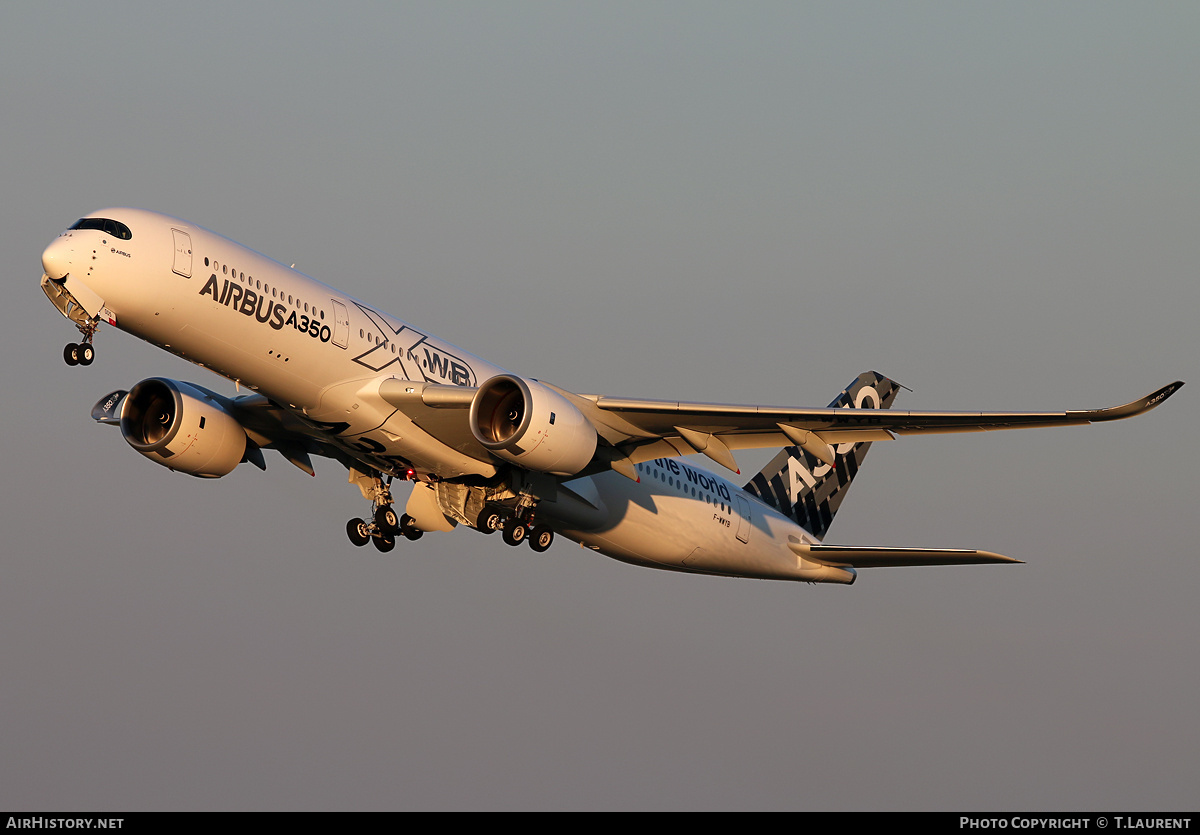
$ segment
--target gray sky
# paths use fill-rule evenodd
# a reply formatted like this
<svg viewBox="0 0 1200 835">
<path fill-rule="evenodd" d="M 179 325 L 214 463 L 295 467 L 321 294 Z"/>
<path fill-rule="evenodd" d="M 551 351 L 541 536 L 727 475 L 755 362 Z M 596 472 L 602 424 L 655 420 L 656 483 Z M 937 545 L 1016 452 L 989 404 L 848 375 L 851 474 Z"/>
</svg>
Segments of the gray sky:
<svg viewBox="0 0 1200 835">
<path fill-rule="evenodd" d="M 683 3 L 233 4 L 7 3 L 0 14 L 0 239 L 12 313 L 0 333 L 4 372 L 0 592 L 0 803 L 22 809 L 911 809 L 1158 811 L 1195 809 L 1200 747 L 1195 499 L 1200 147 L 1200 6 L 1194 3 Z M 902 408 L 1059 409 L 1117 405 L 1176 379 L 1195 381 L 1160 410 L 1129 422 L 1086 428 L 899 440 L 876 448 L 830 534 L 830 542 L 994 549 L 1028 565 L 864 571 L 852 589 L 694 577 L 634 568 L 559 542 L 543 556 L 464 530 L 401 544 L 389 556 L 349 546 L 342 526 L 368 508 L 332 461 L 312 480 L 281 459 L 208 483 L 157 468 L 87 416 L 97 398 L 149 376 L 168 375 L 232 393 L 232 385 L 119 332 L 102 330 L 94 367 L 67 369 L 60 350 L 76 334 L 37 290 L 40 250 L 80 214 L 115 204 L 163 210 L 224 233 L 513 370 L 583 392 L 732 402 L 822 405 L 869 367 L 907 384 Z"/>
</svg>

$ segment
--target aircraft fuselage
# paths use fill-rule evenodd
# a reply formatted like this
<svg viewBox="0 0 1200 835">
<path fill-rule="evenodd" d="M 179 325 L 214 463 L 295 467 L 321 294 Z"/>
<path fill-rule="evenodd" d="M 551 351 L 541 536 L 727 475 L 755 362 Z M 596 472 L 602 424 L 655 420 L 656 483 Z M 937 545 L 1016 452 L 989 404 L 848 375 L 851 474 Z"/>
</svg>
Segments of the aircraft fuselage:
<svg viewBox="0 0 1200 835">
<path fill-rule="evenodd" d="M 143 210 L 111 209 L 93 214 L 122 224 L 126 230 L 77 228 L 63 233 L 44 251 L 44 273 L 71 293 L 89 314 L 257 392 L 322 427 L 347 451 L 365 456 L 382 471 L 398 474 L 409 469 L 433 480 L 496 476 L 501 466 L 472 453 L 465 443 L 456 448 L 432 437 L 377 394 L 382 379 L 471 387 L 506 371 L 287 266 L 197 225 Z M 636 480 L 610 471 L 565 481 L 557 498 L 541 502 L 537 512 L 563 534 L 586 546 L 626 562 L 687 572 L 846 583 L 854 581 L 854 570 L 806 561 L 788 548 L 788 541 L 811 543 L 817 541 L 799 525 L 714 473 L 671 458 L 638 463 Z"/>
</svg>

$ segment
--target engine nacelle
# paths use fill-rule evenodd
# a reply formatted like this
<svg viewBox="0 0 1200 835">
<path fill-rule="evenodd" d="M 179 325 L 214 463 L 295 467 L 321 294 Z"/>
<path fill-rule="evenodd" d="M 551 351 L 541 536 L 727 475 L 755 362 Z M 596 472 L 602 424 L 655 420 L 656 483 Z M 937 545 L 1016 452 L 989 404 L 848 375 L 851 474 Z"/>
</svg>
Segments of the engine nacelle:
<svg viewBox="0 0 1200 835">
<path fill-rule="evenodd" d="M 243 428 L 212 393 L 190 384 L 163 378 L 149 378 L 138 383 L 125 396 L 120 415 L 121 432 L 130 446 L 151 460 L 168 468 L 204 478 L 216 478 L 228 474 L 241 462 L 246 451 L 247 437 Z"/>
<path fill-rule="evenodd" d="M 472 401 L 469 420 L 474 439 L 498 457 L 528 469 L 561 476 L 576 475 L 592 460 L 599 439 L 595 428 L 579 409 L 559 393 L 540 383 L 511 375 L 500 375 L 483 382 Z"/>
</svg>

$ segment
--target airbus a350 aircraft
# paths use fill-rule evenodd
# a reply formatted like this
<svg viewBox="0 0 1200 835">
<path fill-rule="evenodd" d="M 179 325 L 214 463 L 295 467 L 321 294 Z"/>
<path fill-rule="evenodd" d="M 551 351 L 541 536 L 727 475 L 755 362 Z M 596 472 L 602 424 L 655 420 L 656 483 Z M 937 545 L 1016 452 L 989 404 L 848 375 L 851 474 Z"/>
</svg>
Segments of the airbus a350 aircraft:
<svg viewBox="0 0 1200 835">
<path fill-rule="evenodd" d="M 889 411 L 899 386 L 876 372 L 861 373 L 827 408 L 740 406 L 581 395 L 506 371 L 305 275 L 194 224 L 144 210 L 108 209 L 83 217 L 44 250 L 41 288 L 84 337 L 63 352 L 68 365 L 91 365 L 97 328 L 105 322 L 228 378 L 255 393 L 229 398 L 190 383 L 152 377 L 101 399 L 92 410 L 94 420 L 118 426 L 129 446 L 168 469 L 206 478 L 223 477 L 244 461 L 265 470 L 264 449 L 272 449 L 311 476 L 313 454 L 341 461 L 373 511 L 347 524 L 350 541 L 389 552 L 400 534 L 410 539 L 463 524 L 544 551 L 557 533 L 614 558 L 648 567 L 703 574 L 849 584 L 863 567 L 1019 562 L 988 551 L 829 545 L 822 541 L 872 442 L 916 434 L 1082 424 L 1130 417 L 1156 407 L 1183 385 L 1178 381 L 1126 406 L 1090 411 L 1040 412 Z M 678 459 L 697 452 L 738 473 L 734 449 L 783 447 L 766 467 L 742 487 Z M 404 515 L 395 513 L 391 488 L 394 478 L 413 482 Z"/>
</svg>

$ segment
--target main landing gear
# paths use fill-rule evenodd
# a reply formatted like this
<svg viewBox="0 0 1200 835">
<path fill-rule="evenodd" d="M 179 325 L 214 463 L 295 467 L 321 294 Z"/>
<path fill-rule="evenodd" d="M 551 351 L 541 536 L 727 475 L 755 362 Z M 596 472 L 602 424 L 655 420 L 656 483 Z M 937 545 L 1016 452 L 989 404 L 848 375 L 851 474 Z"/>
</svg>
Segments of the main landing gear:
<svg viewBox="0 0 1200 835">
<path fill-rule="evenodd" d="M 389 552 L 395 547 L 397 535 L 412 541 L 420 539 L 424 531 L 417 527 L 412 517 L 407 514 L 398 515 L 393 507 L 389 481 L 385 483 L 377 477 L 373 488 L 373 500 L 374 510 L 370 521 L 359 518 L 348 520 L 346 528 L 348 537 L 353 544 L 361 547 L 371 541 L 380 552 Z"/>
<path fill-rule="evenodd" d="M 346 527 L 348 537 L 353 544 L 361 547 L 371 541 L 380 552 L 389 552 L 395 547 L 397 535 L 413 541 L 420 539 L 424 532 L 416 526 L 412 518 L 406 514 L 397 517 L 391 506 L 384 506 L 377 510 L 373 521 L 369 522 L 360 518 L 355 518 L 348 521 Z"/>
<path fill-rule="evenodd" d="M 421 538 L 424 532 L 410 515 L 396 513 L 390 489 L 391 477 L 384 478 L 378 473 L 362 473 L 352 470 L 351 481 L 359 486 L 365 498 L 372 502 L 372 513 L 366 518 L 353 518 L 346 523 L 347 538 L 358 547 L 371 543 L 381 552 L 391 552 L 400 536 L 413 541 Z M 536 498 L 523 494 L 514 501 L 510 498 L 486 503 L 475 520 L 474 526 L 485 535 L 500 531 L 505 542 L 513 547 L 526 541 L 535 552 L 543 552 L 550 549 L 556 534 L 550 526 L 534 522 Z"/>
<path fill-rule="evenodd" d="M 503 541 L 512 546 L 517 546 L 526 541 L 535 552 L 544 552 L 553 544 L 554 532 L 549 526 L 539 524 L 530 526 L 532 514 L 519 508 L 517 514 L 508 514 L 504 509 L 494 506 L 486 506 L 477 518 L 476 527 L 481 533 L 489 535 L 498 530 L 502 531 Z"/>
</svg>

